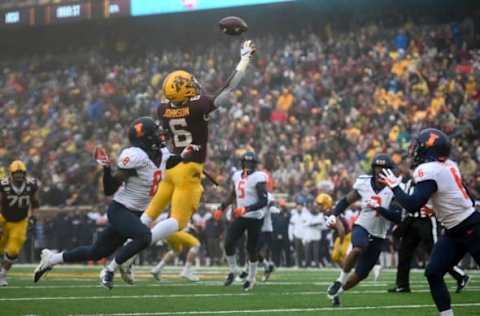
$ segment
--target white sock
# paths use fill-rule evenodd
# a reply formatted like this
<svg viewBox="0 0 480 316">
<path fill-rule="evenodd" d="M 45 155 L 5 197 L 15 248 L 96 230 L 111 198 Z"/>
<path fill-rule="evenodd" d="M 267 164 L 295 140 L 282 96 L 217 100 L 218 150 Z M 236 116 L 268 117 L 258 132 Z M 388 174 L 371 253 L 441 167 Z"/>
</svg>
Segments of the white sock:
<svg viewBox="0 0 480 316">
<path fill-rule="evenodd" d="M 232 256 L 227 256 L 227 260 L 230 270 L 231 273 L 235 273 L 236 274 L 238 270 L 236 260 L 236 256 L 234 255 Z"/>
<path fill-rule="evenodd" d="M 190 262 L 186 262 L 184 267 L 186 271 L 187 270 L 191 270 L 190 269 L 192 265 Z"/>
<path fill-rule="evenodd" d="M 112 272 L 115 272 L 117 270 L 118 266 L 118 264 L 114 258 L 107 266 L 106 269 Z"/>
<path fill-rule="evenodd" d="M 153 227 L 151 231 L 152 235 L 152 240 L 151 244 L 153 245 L 155 244 L 160 240 L 164 239 L 170 235 L 178 231 L 179 230 L 179 226 L 176 219 L 172 218 L 169 218 L 169 219 L 162 221 L 158 223 Z"/>
<path fill-rule="evenodd" d="M 64 262 L 63 257 L 63 252 L 59 253 L 56 253 L 49 257 L 48 260 L 48 264 L 52 266 L 57 264 L 62 263 Z"/>
<path fill-rule="evenodd" d="M 145 213 L 143 213 L 140 218 L 141 222 L 147 226 L 148 226 L 154 221 Z"/>
<path fill-rule="evenodd" d="M 440 312 L 440 316 L 454 316 L 453 310 L 452 309 L 448 309 L 450 310 L 447 310 Z"/>
<path fill-rule="evenodd" d="M 163 260 L 161 260 L 152 270 L 153 273 L 158 273 L 162 270 L 165 265 L 165 261 Z"/>
<path fill-rule="evenodd" d="M 248 271 L 248 275 L 247 280 L 251 282 L 255 280 L 257 267 L 258 262 L 249 262 Z"/>
<path fill-rule="evenodd" d="M 7 272 L 5 268 L 4 267 L 0 267 L 0 275 L 6 275 L 6 271 Z"/>
<path fill-rule="evenodd" d="M 348 278 L 349 274 L 350 273 L 347 273 L 342 270 L 340 273 L 340 274 L 337 280 L 339 282 L 343 285 L 345 284 Z"/>
</svg>

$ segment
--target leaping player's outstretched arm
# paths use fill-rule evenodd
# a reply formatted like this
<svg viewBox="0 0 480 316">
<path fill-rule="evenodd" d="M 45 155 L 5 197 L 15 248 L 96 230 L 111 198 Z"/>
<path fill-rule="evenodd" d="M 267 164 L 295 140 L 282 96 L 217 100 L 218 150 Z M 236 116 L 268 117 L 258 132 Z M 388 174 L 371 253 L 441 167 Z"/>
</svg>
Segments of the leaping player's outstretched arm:
<svg viewBox="0 0 480 316">
<path fill-rule="evenodd" d="M 225 104 L 225 103 L 229 98 L 232 91 L 237 88 L 237 87 L 244 76 L 249 63 L 256 50 L 254 44 L 249 39 L 242 44 L 240 55 L 241 55 L 240 61 L 237 65 L 234 71 L 230 76 L 227 81 L 225 85 L 217 94 L 214 99 L 214 103 L 217 108 Z"/>
</svg>

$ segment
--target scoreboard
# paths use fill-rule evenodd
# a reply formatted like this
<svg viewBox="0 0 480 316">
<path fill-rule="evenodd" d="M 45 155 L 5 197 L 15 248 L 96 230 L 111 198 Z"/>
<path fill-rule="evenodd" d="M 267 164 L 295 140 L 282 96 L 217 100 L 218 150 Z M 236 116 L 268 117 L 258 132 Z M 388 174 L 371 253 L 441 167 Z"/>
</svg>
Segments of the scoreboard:
<svg viewBox="0 0 480 316">
<path fill-rule="evenodd" d="M 130 16 L 131 0 L 104 0 L 100 1 L 92 0 L 82 1 L 57 1 L 53 4 L 40 5 L 36 6 L 4 9 L 0 9 L 0 26 L 19 25 L 28 25 L 30 26 L 56 24 L 68 22 L 73 22 L 83 20 L 96 19 L 125 16 Z"/>
<path fill-rule="evenodd" d="M 8 6 L 2 6 L 0 1 L 0 27 L 13 26 L 28 26 L 58 24 L 83 20 L 98 19 L 102 19 L 125 16 L 140 16 L 181 12 L 185 12 L 251 5 L 257 5 L 284 2 L 293 2 L 296 0 L 82 0 L 43 0 L 34 5 L 25 5 L 27 6 L 14 5 L 18 2 L 11 1 Z"/>
</svg>

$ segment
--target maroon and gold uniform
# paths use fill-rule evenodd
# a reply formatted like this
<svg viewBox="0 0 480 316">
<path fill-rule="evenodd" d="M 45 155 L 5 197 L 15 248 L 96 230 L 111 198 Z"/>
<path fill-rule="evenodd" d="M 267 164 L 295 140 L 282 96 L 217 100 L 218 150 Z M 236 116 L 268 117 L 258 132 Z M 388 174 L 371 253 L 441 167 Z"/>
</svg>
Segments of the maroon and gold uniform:
<svg viewBox="0 0 480 316">
<path fill-rule="evenodd" d="M 349 250 L 351 245 L 351 228 L 347 220 L 342 216 L 338 216 L 337 219 L 339 219 L 342 223 L 345 230 L 345 235 L 343 241 L 341 241 L 340 237 L 337 236 L 335 240 L 333 250 L 331 256 L 331 260 L 334 262 L 339 263 L 343 262 L 344 259 L 348 253 Z"/>
<path fill-rule="evenodd" d="M 0 239 L 0 253 L 4 253 L 11 259 L 15 259 L 18 255 L 26 239 L 28 224 L 28 220 L 30 209 L 38 207 L 38 201 L 35 194 L 38 190 L 38 186 L 36 180 L 31 178 L 27 178 L 20 187 L 14 185 L 10 177 L 5 177 L 0 182 L 1 209 L 0 224 L 3 228 L 3 233 Z"/>
<path fill-rule="evenodd" d="M 203 189 L 201 182 L 201 177 L 207 153 L 208 133 L 208 115 L 216 108 L 212 98 L 203 95 L 199 95 L 190 98 L 180 105 L 175 105 L 170 102 L 161 105 L 158 110 L 159 118 L 171 137 L 174 154 L 181 154 L 184 149 L 191 144 L 199 146 L 199 150 L 193 152 L 188 161 L 181 162 L 173 168 L 167 169 L 155 195 L 146 211 L 147 216 L 153 220 L 171 203 L 171 217 L 177 220 L 180 231 L 184 228 L 199 205 Z"/>
</svg>

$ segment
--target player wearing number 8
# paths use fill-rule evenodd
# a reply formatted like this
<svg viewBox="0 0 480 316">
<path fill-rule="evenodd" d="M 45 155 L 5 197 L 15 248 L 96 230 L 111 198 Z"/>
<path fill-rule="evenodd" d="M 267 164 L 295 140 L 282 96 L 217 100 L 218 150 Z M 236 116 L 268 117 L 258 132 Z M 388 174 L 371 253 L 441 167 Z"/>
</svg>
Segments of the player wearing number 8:
<svg viewBox="0 0 480 316">
<path fill-rule="evenodd" d="M 176 166 L 166 171 L 157 191 L 145 213 L 142 217 L 142 221 L 147 224 L 152 223 L 167 206 L 171 205 L 171 215 L 169 219 L 159 222 L 152 230 L 152 243 L 165 238 L 177 231 L 182 230 L 186 226 L 192 215 L 198 209 L 203 190 L 201 179 L 203 168 L 207 153 L 209 114 L 224 103 L 229 97 L 231 91 L 235 89 L 244 75 L 251 58 L 255 51 L 255 47 L 249 40 L 242 44 L 240 61 L 224 87 L 216 97 L 209 97 L 204 94 L 198 82 L 193 75 L 183 70 L 175 71 L 166 76 L 163 83 L 163 94 L 169 100 L 158 108 L 158 116 L 171 137 L 174 153 L 181 154 L 187 147 L 192 149 L 190 161 L 180 163 Z"/>
<path fill-rule="evenodd" d="M 415 188 L 411 195 L 405 193 L 399 185 L 401 179 L 385 169 L 381 178 L 392 190 L 397 201 L 408 211 L 413 213 L 430 202 L 438 220 L 447 230 L 434 246 L 431 256 L 430 262 L 427 267 L 425 273 L 429 283 L 432 296 L 438 310 L 442 316 L 453 316 L 449 293 L 443 278 L 446 272 L 453 268 L 466 253 L 470 253 L 476 262 L 480 265 L 480 214 L 474 210 L 474 201 L 462 181 L 460 172 L 456 163 L 449 159 L 451 146 L 448 136 L 438 129 L 429 128 L 421 131 L 413 141 L 411 147 L 410 154 L 413 160 Z"/>
<path fill-rule="evenodd" d="M 103 168 L 103 186 L 105 195 L 113 195 L 113 199 L 107 211 L 109 224 L 99 235 L 93 245 L 82 246 L 59 253 L 54 253 L 47 249 L 42 250 L 41 261 L 34 273 L 34 282 L 38 281 L 44 273 L 52 269 L 54 265 L 61 263 L 84 262 L 110 256 L 117 250 L 114 260 L 101 272 L 101 284 L 110 289 L 113 285 L 113 275 L 118 265 L 123 263 L 140 251 L 150 245 L 151 235 L 149 228 L 140 221 L 140 217 L 157 189 L 158 182 L 161 178 L 161 171 L 169 165 L 173 165 L 181 160 L 180 156 L 172 156 L 161 140 L 160 128 L 151 117 L 142 117 L 133 121 L 128 134 L 130 146 L 122 150 L 117 160 L 117 169 L 114 173 L 111 169 L 111 162 L 106 152 L 102 149 L 97 149 L 95 156 L 96 160 Z M 131 242 L 125 244 L 126 239 L 131 239 Z"/>
</svg>

